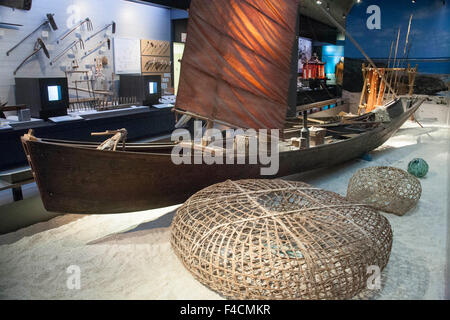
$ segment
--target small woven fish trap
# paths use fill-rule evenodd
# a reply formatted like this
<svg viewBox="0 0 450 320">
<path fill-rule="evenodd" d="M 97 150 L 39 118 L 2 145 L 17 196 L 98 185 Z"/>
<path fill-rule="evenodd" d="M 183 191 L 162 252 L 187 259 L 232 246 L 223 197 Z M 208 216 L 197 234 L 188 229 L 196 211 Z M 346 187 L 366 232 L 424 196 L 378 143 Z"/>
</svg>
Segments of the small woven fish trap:
<svg viewBox="0 0 450 320">
<path fill-rule="evenodd" d="M 366 204 L 371 207 L 378 210 L 402 216 L 416 206 L 421 196 L 422 190 L 420 182 L 417 178 L 405 171 L 394 167 L 371 167 L 358 170 L 351 179 L 348 186 L 347 197 L 350 201 Z"/>
<path fill-rule="evenodd" d="M 391 226 L 385 217 L 365 206 L 351 203 L 335 193 L 318 189 L 304 183 L 279 180 L 243 180 L 235 182 L 229 181 L 211 186 L 195 194 L 178 210 L 171 227 L 171 244 L 177 256 L 198 281 L 225 297 L 235 299 L 349 299 L 366 287 L 369 266 L 378 266 L 382 271 L 389 259 L 392 242 Z"/>
</svg>

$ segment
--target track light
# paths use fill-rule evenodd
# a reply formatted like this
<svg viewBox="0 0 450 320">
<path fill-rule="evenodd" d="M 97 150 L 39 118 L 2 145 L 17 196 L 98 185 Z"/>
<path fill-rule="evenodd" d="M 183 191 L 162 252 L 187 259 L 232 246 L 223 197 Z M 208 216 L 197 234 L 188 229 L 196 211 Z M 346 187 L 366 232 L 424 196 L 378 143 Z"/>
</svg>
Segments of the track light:
<svg viewBox="0 0 450 320">
<path fill-rule="evenodd" d="M 316 2 L 319 6 L 320 4 L 321 6 L 322 2 L 321 0 L 317 0 Z"/>
<path fill-rule="evenodd" d="M 330 11 L 330 6 L 328 2 L 327 5 L 326 10 L 329 11 Z"/>
<path fill-rule="evenodd" d="M 415 4 L 416 2 L 416 0 L 412 0 L 412 3 Z"/>
</svg>

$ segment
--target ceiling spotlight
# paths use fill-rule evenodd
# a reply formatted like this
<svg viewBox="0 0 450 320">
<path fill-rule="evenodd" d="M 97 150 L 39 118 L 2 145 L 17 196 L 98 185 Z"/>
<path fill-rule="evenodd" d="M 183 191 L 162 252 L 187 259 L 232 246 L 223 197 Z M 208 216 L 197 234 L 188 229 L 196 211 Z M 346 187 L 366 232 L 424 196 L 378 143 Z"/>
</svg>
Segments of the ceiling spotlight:
<svg viewBox="0 0 450 320">
<path fill-rule="evenodd" d="M 360 3 L 362 2 L 362 0 L 358 0 L 355 2 Z"/>
<path fill-rule="evenodd" d="M 416 3 L 416 0 L 412 0 L 412 3 Z"/>
<path fill-rule="evenodd" d="M 326 10 L 329 11 L 330 11 L 330 6 L 328 2 L 327 5 Z"/>
<path fill-rule="evenodd" d="M 344 13 L 342 17 L 344 19 L 346 19 L 346 14 Z"/>
<path fill-rule="evenodd" d="M 321 6 L 322 2 L 321 0 L 317 0 L 316 2 L 319 6 L 320 4 Z"/>
</svg>

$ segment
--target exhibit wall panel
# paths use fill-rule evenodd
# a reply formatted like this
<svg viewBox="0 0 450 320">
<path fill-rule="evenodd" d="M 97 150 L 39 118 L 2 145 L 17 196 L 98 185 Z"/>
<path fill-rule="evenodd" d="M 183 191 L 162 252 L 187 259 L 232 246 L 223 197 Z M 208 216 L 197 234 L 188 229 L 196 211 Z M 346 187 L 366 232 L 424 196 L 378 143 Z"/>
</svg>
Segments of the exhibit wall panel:
<svg viewBox="0 0 450 320">
<path fill-rule="evenodd" d="M 336 67 L 337 65 L 344 56 L 344 46 L 326 45 L 328 46 L 323 46 L 322 55 L 322 61 L 327 64 L 325 66 L 325 71 L 327 78 L 331 79 L 333 81 L 329 83 L 335 83 L 336 79 Z"/>
<path fill-rule="evenodd" d="M 418 1 L 414 3 L 410 0 L 387 1 L 383 0 L 366 0 L 354 6 L 348 15 L 346 23 L 347 32 L 352 35 L 359 44 L 372 59 L 381 66 L 388 64 L 390 53 L 394 59 L 398 32 L 400 27 L 397 60 L 397 65 L 404 68 L 409 64 L 413 67 L 417 65 L 419 74 L 416 80 L 416 86 L 415 93 L 422 94 L 439 93 L 448 96 L 448 87 L 450 76 L 450 5 L 449 1 L 436 0 Z M 351 41 L 345 41 L 345 52 L 344 89 L 354 92 L 360 92 L 363 85 L 363 79 L 361 69 L 361 64 L 366 61 L 362 54 Z M 409 29 L 409 22 L 412 15 L 411 26 Z M 389 50 L 393 43 L 393 51 Z"/>
<path fill-rule="evenodd" d="M 117 31 L 115 35 L 111 35 L 111 29 L 102 33 L 85 43 L 85 49 L 71 50 L 52 66 L 42 50 L 18 71 L 17 77 L 63 77 L 67 66 L 77 57 L 80 70 L 91 69 L 94 65 L 94 59 L 99 55 L 108 57 L 109 64 L 103 71 L 106 78 L 105 85 L 110 81 L 114 71 L 113 60 L 113 47 L 110 51 L 105 44 L 101 49 L 88 56 L 81 59 L 87 51 L 96 47 L 100 42 L 108 37 L 113 37 L 137 39 L 150 39 L 170 41 L 171 37 L 171 13 L 169 9 L 143 4 L 119 0 L 34 0 L 31 11 L 16 10 L 6 7 L 0 6 L 0 21 L 10 23 L 22 24 L 23 26 L 16 29 L 1 29 L 0 38 L 0 101 L 8 101 L 10 105 L 15 103 L 14 85 L 15 81 L 13 73 L 17 66 L 33 51 L 37 38 L 41 37 L 48 48 L 52 59 L 79 37 L 85 39 L 95 32 L 113 21 L 117 23 Z M 45 21 L 47 13 L 55 13 L 54 17 L 59 29 L 53 32 L 49 27 L 45 27 L 28 39 L 7 57 L 6 52 L 43 22 Z M 62 35 L 77 22 L 83 20 L 88 17 L 92 21 L 94 32 L 89 32 L 84 28 L 72 34 L 59 44 L 56 43 L 57 38 Z M 47 38 L 43 30 L 48 32 Z"/>
</svg>

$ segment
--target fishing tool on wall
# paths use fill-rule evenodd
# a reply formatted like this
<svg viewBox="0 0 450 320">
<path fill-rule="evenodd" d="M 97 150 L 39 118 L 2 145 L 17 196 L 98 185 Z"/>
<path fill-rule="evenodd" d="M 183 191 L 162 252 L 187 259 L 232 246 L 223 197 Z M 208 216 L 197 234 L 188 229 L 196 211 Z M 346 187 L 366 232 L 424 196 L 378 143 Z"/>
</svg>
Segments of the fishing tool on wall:
<svg viewBox="0 0 450 320">
<path fill-rule="evenodd" d="M 79 68 L 78 60 L 76 59 L 74 59 L 71 64 L 72 71 L 73 70 L 75 70 Z"/>
<path fill-rule="evenodd" d="M 58 28 L 54 19 L 54 14 L 47 14 L 47 19 L 33 31 L 29 34 L 17 44 L 12 48 L 8 51 L 7 51 L 6 55 L 9 56 L 11 52 L 17 48 L 19 46 L 26 40 L 29 38 L 40 29 L 45 26 L 48 25 L 50 25 L 51 29 L 55 31 L 58 29 Z"/>
<path fill-rule="evenodd" d="M 162 43 L 160 44 L 159 45 L 160 49 L 157 53 L 156 55 L 164 55 L 164 54 L 167 50 L 169 48 L 169 44 L 167 43 Z"/>
<path fill-rule="evenodd" d="M 146 45 L 143 51 L 143 52 L 147 52 L 150 48 L 154 48 L 155 46 L 153 42 L 149 41 L 147 41 Z"/>
<path fill-rule="evenodd" d="M 88 31 L 93 31 L 93 25 L 90 19 L 91 18 L 86 18 L 86 19 L 82 21 L 76 25 L 71 29 L 68 31 L 63 35 L 56 41 L 58 44 L 66 38 L 72 33 L 79 28 L 81 28 L 85 23 Z"/>
<path fill-rule="evenodd" d="M 112 34 L 115 34 L 116 32 L 116 24 L 113 20 L 113 22 L 107 25 L 92 35 L 88 37 L 85 41 L 87 42 L 89 41 L 96 36 L 110 27 L 112 27 Z"/>
<path fill-rule="evenodd" d="M 109 51 L 111 48 L 111 41 L 108 37 L 108 39 L 102 41 L 94 48 L 86 52 L 82 58 L 82 59 L 90 55 L 99 49 L 105 45 L 103 44 L 107 44 Z"/>
<path fill-rule="evenodd" d="M 50 59 L 50 56 L 47 48 L 45 44 L 41 38 L 38 38 L 36 43 L 35 45 L 35 49 L 31 55 L 30 55 L 25 59 L 23 61 L 16 69 L 14 72 L 14 75 L 16 75 L 17 71 L 32 57 L 37 54 L 40 50 L 43 50 L 48 59 Z"/>
<path fill-rule="evenodd" d="M 85 49 L 84 42 L 82 39 L 80 39 L 73 42 L 65 49 L 50 62 L 50 65 L 52 65 L 61 58 L 70 50 L 73 48 L 76 48 L 79 43 L 80 49 Z"/>
<path fill-rule="evenodd" d="M 23 25 L 19 24 L 3 22 L 0 21 L 0 28 L 15 29 L 17 28 L 15 27 L 23 27 Z"/>
</svg>

